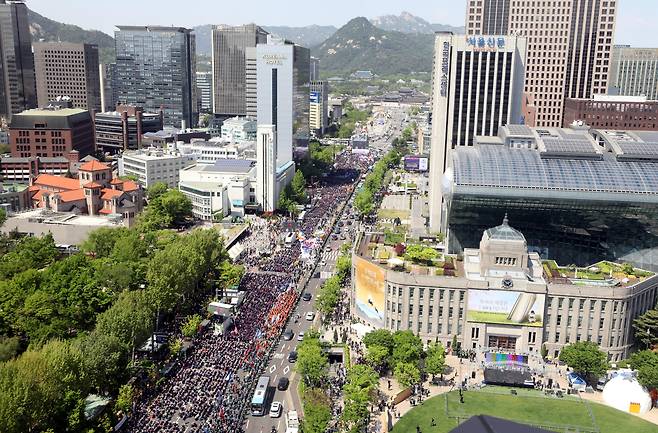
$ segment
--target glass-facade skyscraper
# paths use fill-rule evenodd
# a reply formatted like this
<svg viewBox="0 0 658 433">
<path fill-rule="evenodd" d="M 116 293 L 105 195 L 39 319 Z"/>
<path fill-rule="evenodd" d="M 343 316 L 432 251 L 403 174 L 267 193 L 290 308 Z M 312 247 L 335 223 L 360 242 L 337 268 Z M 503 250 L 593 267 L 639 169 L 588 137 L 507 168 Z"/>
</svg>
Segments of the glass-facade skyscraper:
<svg viewBox="0 0 658 433">
<path fill-rule="evenodd" d="M 164 113 L 164 125 L 177 127 L 192 127 L 198 123 L 198 114 L 196 80 L 196 54 L 195 37 L 192 30 L 178 27 L 132 26 L 118 26 L 119 30 L 115 32 L 116 49 L 117 93 L 118 103 L 143 107 L 146 112 L 158 112 L 161 108 Z"/>
<path fill-rule="evenodd" d="M 36 93 L 36 84 L 34 68 L 34 60 L 31 47 L 32 42 L 27 15 L 27 7 L 24 2 L 0 0 L 0 117 L 10 118 L 12 114 L 18 113 L 31 108 L 35 108 L 37 104 Z"/>
<path fill-rule="evenodd" d="M 254 48 L 258 44 L 266 42 L 268 33 L 260 27 L 254 24 L 238 26 L 227 26 L 223 25 L 214 27 L 212 31 L 213 106 L 213 111 L 217 117 L 226 118 L 237 116 L 254 115 L 254 112 L 247 109 L 246 81 L 246 52 L 248 48 Z"/>
</svg>

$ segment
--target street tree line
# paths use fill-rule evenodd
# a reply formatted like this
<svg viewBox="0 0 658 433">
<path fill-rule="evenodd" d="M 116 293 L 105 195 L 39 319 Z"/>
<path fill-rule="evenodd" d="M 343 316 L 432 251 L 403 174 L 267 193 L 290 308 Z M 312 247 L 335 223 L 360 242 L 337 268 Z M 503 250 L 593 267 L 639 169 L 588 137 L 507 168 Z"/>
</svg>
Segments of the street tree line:
<svg viewBox="0 0 658 433">
<path fill-rule="evenodd" d="M 304 416 L 301 427 L 304 433 L 325 433 L 331 421 L 331 407 L 332 403 L 328 393 L 329 383 L 329 363 L 327 354 L 328 344 L 319 340 L 319 332 L 312 330 L 306 334 L 304 339 L 298 347 L 298 358 L 296 368 L 303 379 L 300 388 L 304 409 Z M 357 364 L 347 367 L 346 381 L 342 389 L 343 393 L 344 409 L 338 422 L 344 432 L 360 432 L 366 425 L 369 414 L 369 408 L 376 400 L 377 395 L 378 375 L 370 365 L 364 364 Z M 348 360 L 345 365 L 350 365 Z"/>
<path fill-rule="evenodd" d="M 187 199 L 168 189 L 159 187 L 149 193 L 150 216 L 140 220 L 135 228 L 101 228 L 92 233 L 81 247 L 82 253 L 60 258 L 51 236 L 16 239 L 2 235 L 0 246 L 4 253 L 0 258 L 0 394 L 0 424 L 5 432 L 46 431 L 110 431 L 115 420 L 112 409 L 95 421 L 84 419 L 84 398 L 92 393 L 116 398 L 115 411 L 129 411 L 135 390 L 126 383 L 131 376 L 142 372 L 144 377 L 157 378 L 157 370 L 144 364 L 132 362 L 135 351 L 167 320 L 176 315 L 193 314 L 211 294 L 215 284 L 225 285 L 238 283 L 242 270 L 229 263 L 220 234 L 214 230 L 197 230 L 185 235 L 159 228 L 173 226 L 189 216 Z M 183 335 L 192 336 L 201 318 L 193 315 L 183 324 Z"/>
<path fill-rule="evenodd" d="M 400 154 L 395 150 L 391 150 L 375 164 L 371 172 L 366 177 L 364 181 L 363 186 L 355 196 L 354 205 L 358 212 L 362 215 L 367 215 L 373 212 L 375 196 L 383 188 L 386 174 L 390 168 L 397 166 L 400 162 Z"/>
<path fill-rule="evenodd" d="M 341 298 L 341 288 L 345 286 L 349 279 L 351 274 L 351 256 L 349 250 L 343 249 L 336 262 L 336 274 L 326 280 L 320 288 L 315 303 L 316 309 L 325 315 L 326 317 L 333 313 Z"/>
</svg>

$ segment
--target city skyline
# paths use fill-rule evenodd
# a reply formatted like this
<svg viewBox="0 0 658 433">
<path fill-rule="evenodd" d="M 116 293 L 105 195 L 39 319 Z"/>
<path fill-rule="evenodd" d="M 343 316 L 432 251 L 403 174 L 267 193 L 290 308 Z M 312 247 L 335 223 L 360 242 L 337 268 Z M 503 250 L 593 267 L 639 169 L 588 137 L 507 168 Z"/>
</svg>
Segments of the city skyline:
<svg viewBox="0 0 658 433">
<path fill-rule="evenodd" d="M 211 11 L 215 3 L 208 0 L 197 0 L 195 8 L 181 8 L 179 3 L 171 0 L 145 0 L 141 2 L 143 8 L 135 9 L 128 0 L 118 0 L 111 3 L 97 3 L 93 9 L 88 8 L 88 2 L 81 0 L 67 0 L 64 5 L 63 0 L 28 0 L 28 7 L 47 18 L 88 29 L 98 29 L 112 36 L 116 25 L 139 25 L 154 24 L 192 27 L 207 24 L 227 24 L 236 25 L 254 22 L 260 25 L 306 26 L 311 24 L 342 26 L 354 17 L 363 16 L 370 18 L 389 14 L 398 15 L 404 10 L 429 22 L 463 27 L 465 20 L 465 0 L 449 1 L 410 0 L 403 3 L 391 0 L 361 2 L 357 3 L 340 0 L 331 3 L 319 4 L 310 11 L 300 0 L 290 0 L 288 8 L 279 8 L 268 2 L 257 1 L 259 7 L 223 9 L 217 6 L 216 14 Z M 658 20 L 658 12 L 651 0 L 635 0 L 631 2 L 619 2 L 616 24 L 615 44 L 627 44 L 637 47 L 647 47 L 658 46 L 658 36 L 648 37 L 644 29 L 650 28 L 652 23 Z M 131 14 L 125 14 L 126 7 L 131 9 Z"/>
</svg>

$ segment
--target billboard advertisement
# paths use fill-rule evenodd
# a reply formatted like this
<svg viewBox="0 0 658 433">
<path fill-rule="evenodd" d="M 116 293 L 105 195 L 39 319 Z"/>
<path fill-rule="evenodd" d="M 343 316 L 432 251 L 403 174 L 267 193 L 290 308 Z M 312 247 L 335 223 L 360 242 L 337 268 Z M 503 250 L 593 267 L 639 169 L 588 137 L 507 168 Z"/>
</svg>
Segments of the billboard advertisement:
<svg viewBox="0 0 658 433">
<path fill-rule="evenodd" d="M 543 326 L 545 295 L 532 293 L 498 290 L 482 290 L 470 289 L 468 293 L 467 312 L 467 320 L 471 322 L 539 327 Z"/>
<path fill-rule="evenodd" d="M 318 92 L 310 92 L 310 102 L 313 103 L 320 103 L 320 93 Z"/>
<path fill-rule="evenodd" d="M 372 325 L 376 327 L 384 327 L 385 291 L 385 278 L 386 270 L 366 260 L 359 257 L 354 257 L 355 275 L 354 281 L 355 289 L 355 306 L 358 315 Z"/>
<path fill-rule="evenodd" d="M 412 156 L 408 156 L 404 158 L 404 169 L 408 171 L 418 171 L 423 172 L 428 170 L 428 157 Z"/>
</svg>

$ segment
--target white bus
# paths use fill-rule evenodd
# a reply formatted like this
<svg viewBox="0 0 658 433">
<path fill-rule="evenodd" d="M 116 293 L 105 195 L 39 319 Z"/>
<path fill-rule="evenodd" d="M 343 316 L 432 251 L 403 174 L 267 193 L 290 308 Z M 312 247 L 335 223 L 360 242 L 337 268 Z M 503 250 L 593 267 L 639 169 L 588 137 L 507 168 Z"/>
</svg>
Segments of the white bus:
<svg viewBox="0 0 658 433">
<path fill-rule="evenodd" d="M 303 219 L 304 221 L 306 215 L 306 211 L 304 210 L 299 214 L 297 219 L 299 223 L 303 222 Z"/>
<path fill-rule="evenodd" d="M 268 407 L 270 396 L 270 376 L 261 376 L 258 381 L 251 403 L 251 412 L 253 416 L 261 416 L 265 415 Z"/>
<path fill-rule="evenodd" d="M 286 235 L 285 240 L 285 245 L 289 247 L 294 243 L 295 238 L 295 234 L 294 232 L 290 232 Z"/>
</svg>

